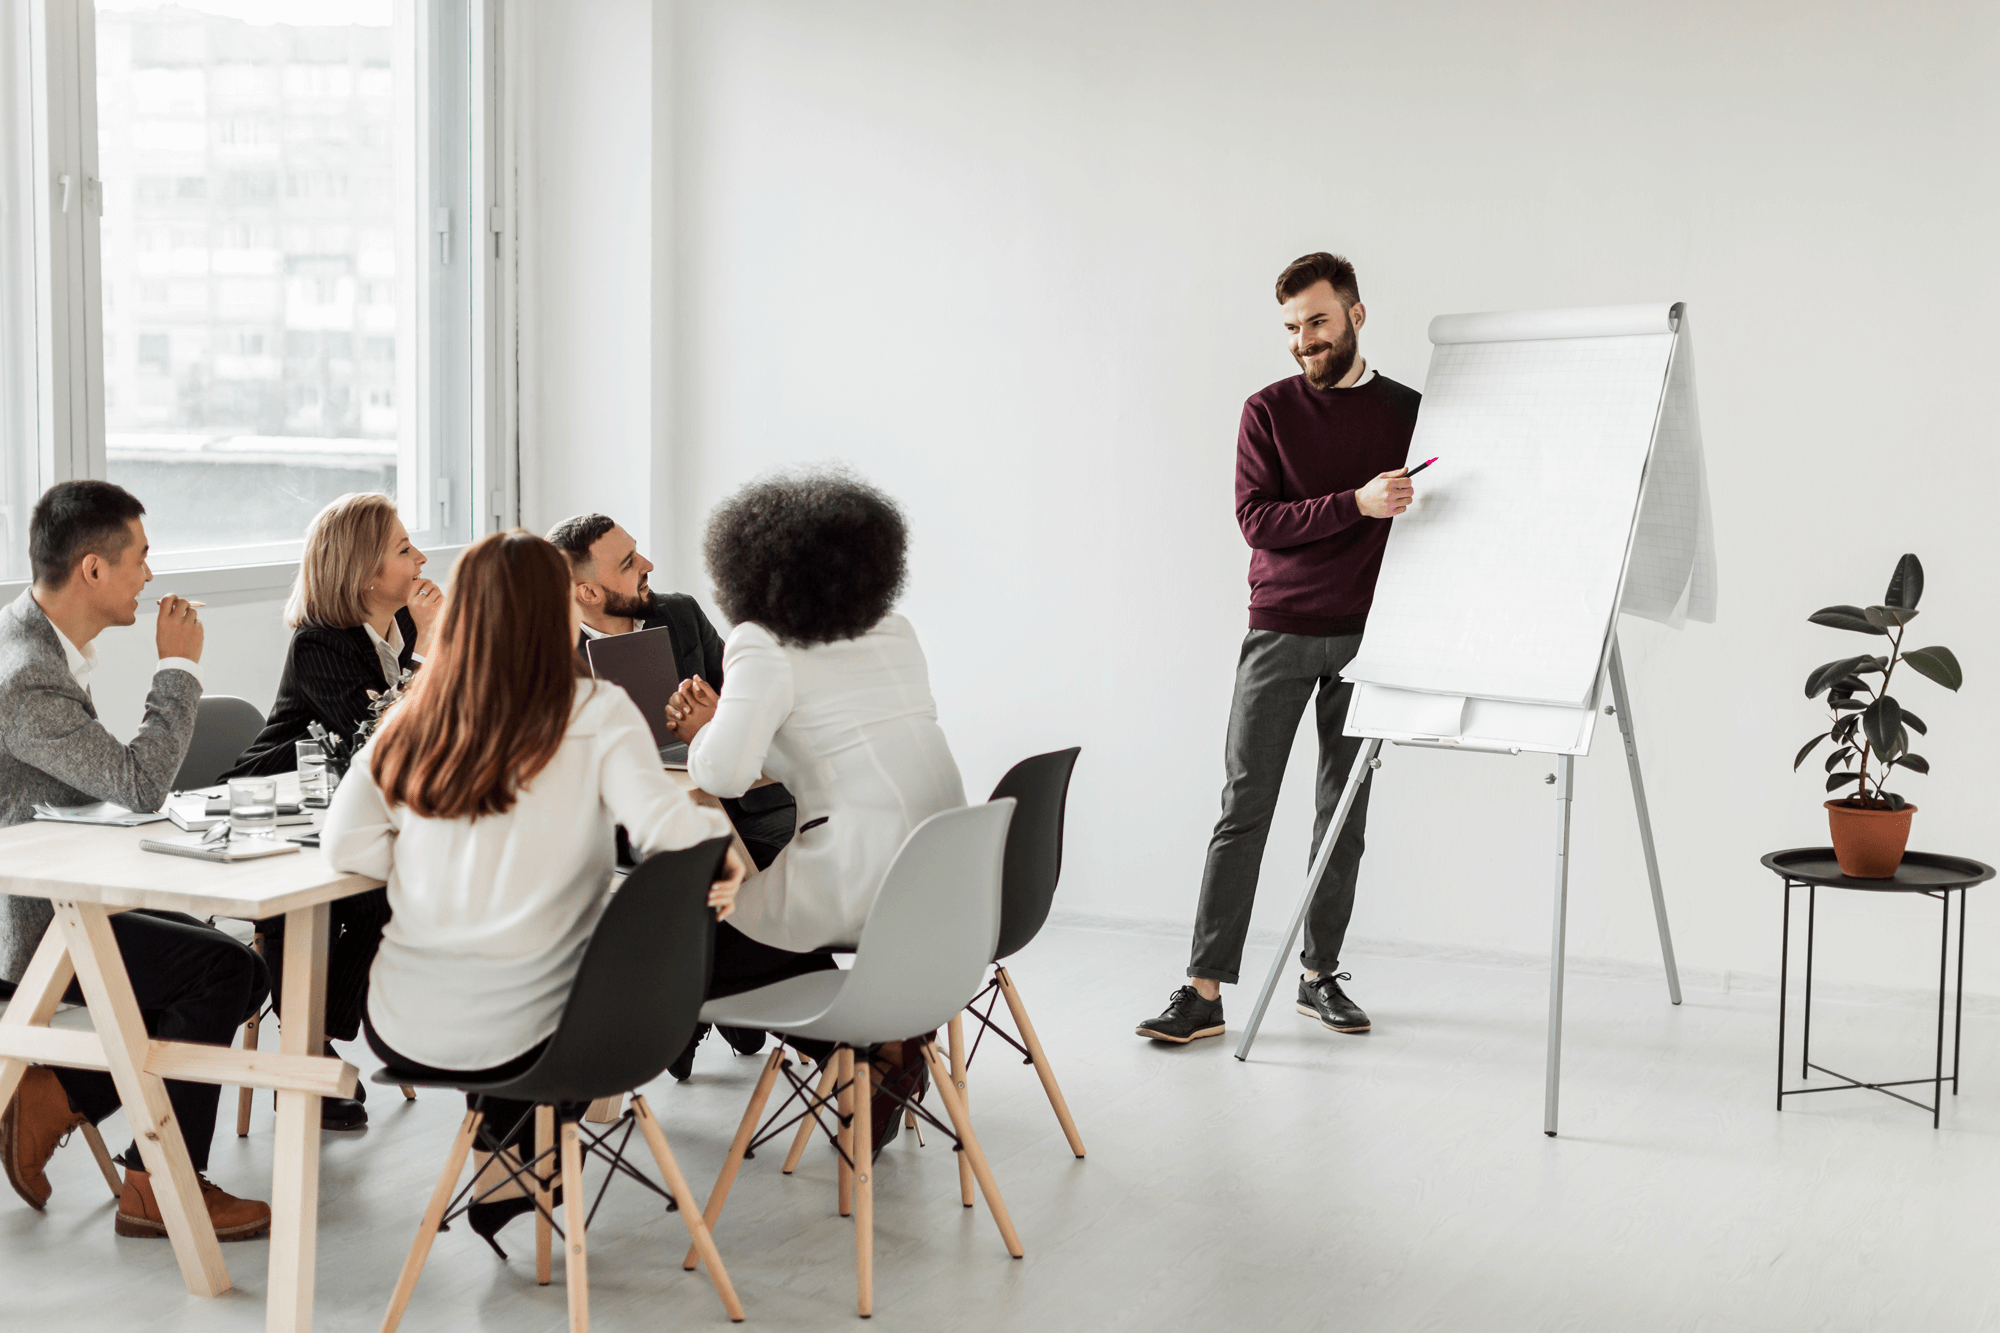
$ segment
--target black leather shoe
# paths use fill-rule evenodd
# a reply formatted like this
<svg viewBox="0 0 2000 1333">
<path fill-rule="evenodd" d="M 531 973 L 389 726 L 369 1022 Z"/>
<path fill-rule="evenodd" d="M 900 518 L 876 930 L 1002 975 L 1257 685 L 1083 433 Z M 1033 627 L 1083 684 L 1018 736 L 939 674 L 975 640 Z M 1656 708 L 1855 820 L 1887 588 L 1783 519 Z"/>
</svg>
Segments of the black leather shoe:
<svg viewBox="0 0 2000 1333">
<path fill-rule="evenodd" d="M 667 1070 L 676 1081 L 686 1081 L 691 1077 L 693 1061 L 697 1049 L 710 1030 L 710 1025 L 706 1023 L 698 1023 L 686 1046 L 678 1056 L 667 1066 Z"/>
<path fill-rule="evenodd" d="M 1219 997 L 1215 1000 L 1205 1000 L 1193 986 L 1185 985 L 1173 992 L 1166 1010 L 1158 1016 L 1139 1024 L 1136 1031 L 1139 1036 L 1182 1045 L 1201 1038 L 1222 1035 L 1225 1030 L 1222 1002 Z"/>
<path fill-rule="evenodd" d="M 365 1128 L 368 1123 L 368 1112 L 358 1099 L 323 1097 L 321 1101 L 321 1126 L 323 1130 L 348 1131 Z"/>
<path fill-rule="evenodd" d="M 1317 980 L 1301 977 L 1296 1005 L 1297 1013 L 1317 1019 L 1325 1028 L 1341 1033 L 1364 1033 L 1370 1031 L 1370 1021 L 1367 1014 L 1341 989 L 1340 981 L 1352 978 L 1349 972 L 1323 973 Z"/>
<path fill-rule="evenodd" d="M 725 1040 L 737 1055 L 756 1055 L 762 1051 L 766 1043 L 767 1033 L 762 1030 L 719 1025 L 716 1030 Z"/>
</svg>

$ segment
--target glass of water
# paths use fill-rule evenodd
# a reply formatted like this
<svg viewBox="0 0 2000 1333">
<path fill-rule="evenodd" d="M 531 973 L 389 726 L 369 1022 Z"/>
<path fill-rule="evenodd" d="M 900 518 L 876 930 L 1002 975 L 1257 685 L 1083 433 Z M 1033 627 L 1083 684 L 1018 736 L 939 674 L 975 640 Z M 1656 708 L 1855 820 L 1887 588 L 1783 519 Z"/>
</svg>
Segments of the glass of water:
<svg viewBox="0 0 2000 1333">
<path fill-rule="evenodd" d="M 295 743 L 296 761 L 302 807 L 323 808 L 328 804 L 330 790 L 324 749 L 317 741 L 303 740 Z"/>
<path fill-rule="evenodd" d="M 277 818 L 276 779 L 272 777 L 235 778 L 228 782 L 229 802 L 229 825 L 231 838 L 256 838 L 275 839 L 278 827 Z"/>
</svg>

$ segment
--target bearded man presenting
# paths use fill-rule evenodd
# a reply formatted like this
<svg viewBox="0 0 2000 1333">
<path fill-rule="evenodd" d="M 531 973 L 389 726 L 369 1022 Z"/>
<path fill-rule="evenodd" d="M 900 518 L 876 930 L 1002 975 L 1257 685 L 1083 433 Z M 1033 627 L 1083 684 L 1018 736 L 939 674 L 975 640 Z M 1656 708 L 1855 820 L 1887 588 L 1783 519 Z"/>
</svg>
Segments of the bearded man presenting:
<svg viewBox="0 0 2000 1333">
<path fill-rule="evenodd" d="M 1237 981 L 1264 849 L 1285 766 L 1302 713 L 1312 699 L 1319 738 L 1313 851 L 1324 835 L 1362 741 L 1341 735 L 1352 687 L 1338 677 L 1360 645 L 1392 518 L 1411 504 L 1414 484 L 1404 475 L 1420 394 L 1373 371 L 1359 355 L 1358 334 L 1366 318 L 1353 265 L 1340 256 L 1316 252 L 1287 265 L 1275 286 L 1291 351 L 1303 373 L 1260 389 L 1243 407 L 1237 449 L 1236 514 L 1251 555 L 1249 629 L 1241 647 L 1227 732 L 1222 810 L 1207 851 L 1186 984 L 1175 991 L 1165 1012 L 1138 1025 L 1139 1036 L 1181 1044 L 1225 1032 L 1220 985 Z M 1366 1033 L 1370 1019 L 1342 990 L 1338 964 L 1363 849 L 1368 787 L 1363 784 L 1306 914 L 1297 1009 L 1334 1032 Z"/>
</svg>

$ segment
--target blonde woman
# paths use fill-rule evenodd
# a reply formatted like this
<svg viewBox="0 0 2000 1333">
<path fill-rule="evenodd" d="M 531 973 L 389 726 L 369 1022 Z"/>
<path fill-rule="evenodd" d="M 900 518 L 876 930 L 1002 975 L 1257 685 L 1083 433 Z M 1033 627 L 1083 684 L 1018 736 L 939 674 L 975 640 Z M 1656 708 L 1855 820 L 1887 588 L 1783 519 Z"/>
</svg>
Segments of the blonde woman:
<svg viewBox="0 0 2000 1333">
<path fill-rule="evenodd" d="M 444 598 L 436 585 L 421 575 L 427 557 L 413 545 L 390 497 L 364 492 L 339 497 L 319 513 L 308 528 L 299 569 L 284 615 L 293 635 L 269 721 L 227 777 L 277 774 L 296 767 L 295 742 L 307 738 L 314 720 L 336 735 L 351 736 L 369 715 L 369 691 L 382 692 L 420 664 L 431 648 Z M 387 894 L 379 890 L 341 900 L 332 905 L 325 1031 L 329 1039 L 348 1041 L 358 1037 L 369 972 L 389 916 Z M 360 1100 L 328 1098 L 322 1100 L 322 1125 L 329 1129 L 359 1129 L 368 1122 Z M 276 997 L 282 994 L 282 917 L 259 922 Z"/>
</svg>

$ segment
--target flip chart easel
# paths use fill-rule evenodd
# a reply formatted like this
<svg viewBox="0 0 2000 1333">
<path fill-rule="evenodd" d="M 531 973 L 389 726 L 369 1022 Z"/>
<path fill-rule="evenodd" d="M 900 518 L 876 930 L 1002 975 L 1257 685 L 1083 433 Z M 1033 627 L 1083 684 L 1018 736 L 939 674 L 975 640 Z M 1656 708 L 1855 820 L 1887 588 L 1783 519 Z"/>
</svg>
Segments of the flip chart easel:
<svg viewBox="0 0 2000 1333">
<path fill-rule="evenodd" d="M 1369 629 L 1344 677 L 1355 684 L 1344 731 L 1365 738 L 1236 1054 L 1245 1061 L 1360 787 L 1381 767 L 1383 744 L 1507 754 L 1552 753 L 1558 819 L 1543 1132 L 1557 1134 L 1574 763 L 1589 748 L 1604 683 L 1624 744 L 1670 1001 L 1682 999 L 1616 623 L 1621 610 L 1674 625 L 1714 617 L 1715 575 L 1689 335 L 1681 304 L 1439 317 L 1431 326 L 1434 354 L 1411 456 L 1438 454 L 1457 464 L 1392 529 Z M 1568 487 L 1569 526 L 1524 522 L 1553 479 Z"/>
</svg>

